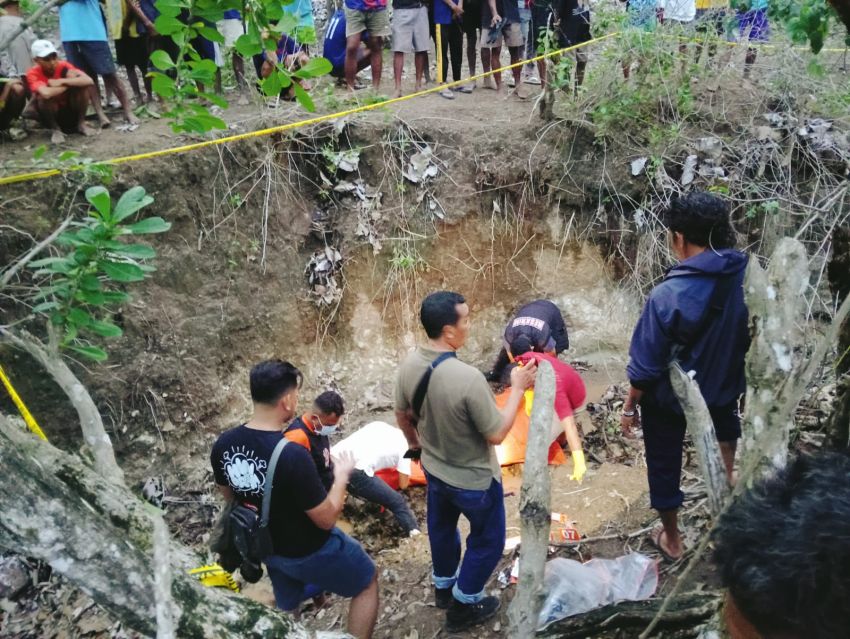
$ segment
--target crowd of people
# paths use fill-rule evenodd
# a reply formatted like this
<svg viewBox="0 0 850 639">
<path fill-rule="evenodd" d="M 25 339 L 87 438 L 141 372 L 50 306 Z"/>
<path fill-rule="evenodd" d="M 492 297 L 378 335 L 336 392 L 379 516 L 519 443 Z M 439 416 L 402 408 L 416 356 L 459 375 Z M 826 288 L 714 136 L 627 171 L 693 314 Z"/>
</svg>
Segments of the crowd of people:
<svg viewBox="0 0 850 639">
<path fill-rule="evenodd" d="M 555 303 L 537 299 L 518 308 L 503 333 L 503 349 L 486 375 L 458 357 L 472 329 L 470 307 L 460 293 L 442 290 L 430 294 L 421 302 L 420 318 L 426 341 L 399 363 L 395 384 L 395 425 L 374 421 L 332 445 L 345 413 L 343 398 L 333 390 L 318 395 L 308 412 L 295 418 L 302 373 L 288 361 L 270 360 L 257 364 L 249 375 L 254 414 L 247 422 L 220 435 L 211 452 L 215 482 L 227 498 L 258 506 L 269 458 L 282 437 L 298 445 L 285 447 L 274 477 L 271 519 L 274 554 L 265 561 L 279 608 L 297 613 L 303 600 L 330 592 L 351 599 L 347 630 L 356 637 L 371 637 L 378 614 L 378 588 L 375 564 L 359 544 L 335 526 L 347 492 L 390 508 L 405 535 L 420 535 L 419 523 L 400 492 L 417 472 L 426 487 L 426 528 L 431 554 L 434 607 L 445 611 L 445 630 L 455 633 L 492 619 L 501 606 L 499 598 L 487 593 L 487 585 L 502 556 L 506 540 L 506 518 L 502 474 L 496 450 L 532 409 L 538 364 L 548 361 L 555 373 L 554 417 L 550 433 L 554 448 L 569 448 L 573 458 L 572 480 L 581 482 L 588 472 L 574 415 L 587 396 L 580 375 L 557 355 L 569 347 L 566 322 Z M 686 551 L 677 514 L 684 497 L 680 487 L 686 419 L 669 382 L 669 362 L 676 361 L 697 380 L 711 415 L 730 484 L 735 482 L 735 455 L 741 433 L 739 408 L 745 388 L 744 363 L 750 339 L 742 284 L 748 257 L 736 249 L 728 204 L 718 195 L 696 191 L 674 200 L 664 214 L 671 251 L 678 262 L 651 292 L 632 336 L 626 373 L 630 383 L 620 417 L 624 437 L 631 437 L 640 425 L 644 442 L 651 507 L 659 512 L 660 524 L 648 537 L 664 560 L 676 562 Z M 755 486 L 721 518 L 716 531 L 716 558 L 729 593 L 727 616 L 734 639 L 781 636 L 802 639 L 809 624 L 841 632 L 816 637 L 839 637 L 846 628 L 846 608 L 829 589 L 836 583 L 835 565 L 822 551 L 834 552 L 839 561 L 848 554 L 850 490 L 846 469 L 849 458 L 842 456 L 823 467 L 809 458 L 800 458 L 785 472 Z M 826 522 L 815 536 L 802 539 L 806 522 Z M 457 523 L 462 515 L 469 523 L 464 549 Z M 839 491 L 839 505 L 822 499 L 828 491 Z M 785 537 L 814 549 L 785 548 Z M 403 479 L 394 483 L 378 473 L 388 470 Z"/>
<path fill-rule="evenodd" d="M 479 53 L 484 73 L 500 67 L 502 48 L 506 46 L 512 65 L 542 53 L 591 41 L 591 6 L 588 0 L 391 0 L 348 0 L 332 14 L 319 49 L 310 0 L 299 0 L 283 7 L 297 19 L 292 33 L 281 35 L 276 51 L 253 56 L 258 81 L 267 78 L 277 64 L 296 71 L 313 55 L 321 54 L 332 63 L 332 75 L 351 91 L 363 88 L 356 74 L 370 67 L 372 89 L 380 91 L 385 40 L 389 38 L 395 96 L 402 95 L 405 60 L 413 59 L 414 92 L 420 90 L 431 78 L 430 63 L 439 39 L 442 78 L 455 84 L 440 91 L 442 97 L 454 100 L 456 92 L 471 93 L 478 85 L 475 80 L 462 83 L 464 40 L 469 78 L 475 76 Z M 85 119 L 90 107 L 102 128 L 112 124 L 104 109 L 104 98 L 121 111 L 130 126 L 138 124 L 128 92 L 116 72 L 116 63 L 125 69 L 136 106 L 153 100 L 150 55 L 160 49 L 175 60 L 179 49 L 171 38 L 158 33 L 154 24 L 160 13 L 152 0 L 123 0 L 103 6 L 96 0 L 68 0 L 59 7 L 60 40 L 65 60 L 51 40 L 39 40 L 28 27 L 0 54 L 0 132 L 9 129 L 12 121 L 22 115 L 51 130 L 53 142 L 62 142 L 68 133 L 93 134 Z M 752 43 L 768 39 L 767 0 L 754 0 L 746 10 L 739 9 L 731 26 L 727 0 L 625 0 L 629 24 L 634 28 L 650 30 L 665 21 L 695 33 L 712 31 L 730 39 L 733 25 Z M 199 35 L 191 43 L 201 57 L 216 62 L 216 91 L 221 93 L 221 69 L 230 58 L 241 104 L 249 102 L 243 59 L 234 46 L 246 28 L 239 10 L 227 10 L 217 28 L 225 41 L 221 45 Z M 527 84 L 547 84 L 546 65 L 542 60 L 513 67 L 506 82 L 520 100 L 529 97 Z M 0 0 L 0 41 L 17 30 L 23 19 L 19 0 Z M 574 90 L 582 84 L 588 59 L 586 47 L 573 50 L 575 61 Z M 502 73 L 484 76 L 481 87 L 503 92 Z M 756 59 L 756 47 L 747 48 L 745 75 Z M 293 99 L 295 90 L 291 85 L 282 91 L 281 98 Z M 623 73 L 628 76 L 633 62 L 624 58 Z"/>
</svg>

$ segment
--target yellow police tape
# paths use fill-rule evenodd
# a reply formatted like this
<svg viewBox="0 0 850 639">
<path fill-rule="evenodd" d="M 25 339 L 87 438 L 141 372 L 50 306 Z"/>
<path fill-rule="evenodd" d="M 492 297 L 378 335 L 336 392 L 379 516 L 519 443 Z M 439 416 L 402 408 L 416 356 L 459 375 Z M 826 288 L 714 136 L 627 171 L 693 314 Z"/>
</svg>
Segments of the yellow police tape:
<svg viewBox="0 0 850 639">
<path fill-rule="evenodd" d="M 0 365 L 0 379 L 8 392 L 12 400 L 18 409 L 29 429 L 44 441 L 48 441 L 45 435 L 34 418 L 31 414 L 13 386 L 2 367 Z"/>
<path fill-rule="evenodd" d="M 116 165 L 196 150 L 211 146 L 279 133 L 332 120 L 359 113 L 385 107 L 389 105 L 409 100 L 457 86 L 530 63 L 609 39 L 620 33 L 613 32 L 589 41 L 547 53 L 461 80 L 439 85 L 407 95 L 295 122 L 250 132 L 164 149 L 106 160 L 98 164 Z M 59 175 L 66 171 L 82 170 L 85 164 L 64 169 L 51 169 L 19 174 L 0 178 L 0 185 L 35 180 Z"/>
<path fill-rule="evenodd" d="M 621 32 L 615 31 L 588 41 L 546 53 L 461 80 L 442 84 L 410 94 L 341 111 L 268 128 L 165 149 L 104 160 L 97 164 L 116 165 L 191 151 L 232 142 L 284 132 L 384 107 L 448 89 L 487 77 L 491 75 L 575 50 L 618 36 Z M 0 185 L 43 179 L 69 172 L 81 170 L 89 165 L 79 165 L 61 169 L 50 169 L 0 177 Z M 776 48 L 777 45 L 745 42 L 730 42 L 718 40 L 720 44 L 731 46 L 747 45 L 756 48 Z M 669 38 L 676 38 L 692 42 L 707 41 L 702 38 L 690 38 L 668 34 L 654 34 Z M 822 52 L 843 52 L 845 49 L 823 49 Z"/>
<path fill-rule="evenodd" d="M 223 587 L 228 588 L 235 592 L 239 592 L 240 590 L 238 585 L 233 578 L 231 574 L 227 572 L 218 564 L 212 564 L 189 570 L 188 574 L 195 576 L 202 584 L 208 587 Z"/>
</svg>

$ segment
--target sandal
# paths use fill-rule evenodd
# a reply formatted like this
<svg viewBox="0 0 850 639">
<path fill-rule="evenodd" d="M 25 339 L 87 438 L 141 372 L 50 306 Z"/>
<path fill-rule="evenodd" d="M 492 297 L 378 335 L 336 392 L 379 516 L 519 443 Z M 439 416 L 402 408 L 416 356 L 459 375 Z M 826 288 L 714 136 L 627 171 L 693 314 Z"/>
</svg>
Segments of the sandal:
<svg viewBox="0 0 850 639">
<path fill-rule="evenodd" d="M 649 542 L 655 549 L 659 551 L 663 558 L 665 560 L 671 563 L 674 563 L 682 559 L 684 553 L 676 558 L 668 552 L 662 545 L 661 538 L 665 531 L 663 527 L 658 527 L 652 530 L 649 536 Z"/>
</svg>

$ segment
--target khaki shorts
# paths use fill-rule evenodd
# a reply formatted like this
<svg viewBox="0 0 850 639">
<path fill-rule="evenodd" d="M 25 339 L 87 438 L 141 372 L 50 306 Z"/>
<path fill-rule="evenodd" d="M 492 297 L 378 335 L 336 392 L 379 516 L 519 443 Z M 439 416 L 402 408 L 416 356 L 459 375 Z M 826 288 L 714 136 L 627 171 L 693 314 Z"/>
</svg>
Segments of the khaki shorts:
<svg viewBox="0 0 850 639">
<path fill-rule="evenodd" d="M 374 11 L 362 11 L 350 9 L 346 6 L 344 10 L 346 21 L 346 37 L 357 35 L 364 31 L 368 31 L 371 37 L 386 37 L 391 34 L 389 17 L 386 9 Z"/>
<path fill-rule="evenodd" d="M 422 6 L 417 8 L 394 9 L 392 19 L 392 48 L 393 52 L 410 53 L 425 52 L 429 50 L 430 40 L 428 13 L 427 7 Z"/>
<path fill-rule="evenodd" d="M 502 30 L 494 42 L 488 43 L 488 35 L 491 28 L 482 25 L 481 44 L 481 48 L 494 48 L 503 46 L 503 40 L 509 48 L 514 47 L 522 47 L 525 43 L 520 23 L 507 23 Z"/>
</svg>

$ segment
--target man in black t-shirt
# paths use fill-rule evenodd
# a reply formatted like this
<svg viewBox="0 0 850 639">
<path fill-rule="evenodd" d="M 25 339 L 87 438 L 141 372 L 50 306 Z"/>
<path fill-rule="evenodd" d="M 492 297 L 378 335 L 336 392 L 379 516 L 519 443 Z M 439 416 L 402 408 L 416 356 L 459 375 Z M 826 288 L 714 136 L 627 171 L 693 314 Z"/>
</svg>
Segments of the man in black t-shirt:
<svg viewBox="0 0 850 639">
<path fill-rule="evenodd" d="M 333 482 L 328 492 L 322 484 L 313 459 L 305 448 L 290 442 L 284 447 L 275 470 L 270 515 L 270 524 L 274 553 L 264 560 L 273 586 L 277 605 L 283 610 L 296 611 L 305 597 L 307 584 L 352 599 L 348 619 L 348 632 L 359 638 L 371 638 L 378 612 L 378 587 L 374 564 L 359 544 L 334 526 L 344 505 L 346 485 L 355 463 L 350 455 L 342 454 L 333 468 Z M 227 500 L 235 499 L 260 509 L 266 472 L 273 450 L 282 438 L 284 426 L 295 414 L 302 375 L 293 365 L 280 360 L 268 360 L 255 365 L 250 372 L 250 385 L 254 411 L 249 421 L 222 434 L 213 445 L 211 462 L 217 486 Z"/>
</svg>

